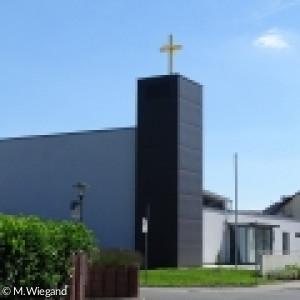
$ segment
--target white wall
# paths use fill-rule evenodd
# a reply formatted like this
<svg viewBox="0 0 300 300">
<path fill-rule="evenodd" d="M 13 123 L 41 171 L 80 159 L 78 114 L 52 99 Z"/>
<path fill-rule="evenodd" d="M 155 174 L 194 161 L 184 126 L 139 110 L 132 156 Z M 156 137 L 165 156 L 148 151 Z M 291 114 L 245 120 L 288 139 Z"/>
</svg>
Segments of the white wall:
<svg viewBox="0 0 300 300">
<path fill-rule="evenodd" d="M 220 258 L 223 263 L 226 258 L 227 252 L 229 256 L 229 243 L 225 240 L 228 240 L 226 235 L 225 226 L 226 214 L 222 211 L 207 208 L 203 208 L 203 262 L 206 264 L 213 264 L 217 262 L 217 257 L 220 252 Z"/>
<path fill-rule="evenodd" d="M 70 219 L 70 201 L 76 199 L 76 192 L 72 185 L 79 181 L 86 181 L 91 187 L 87 190 L 84 202 L 84 223 L 95 232 L 101 246 L 134 249 L 135 175 L 135 128 L 127 128 L 123 129 L 82 132 L 78 133 L 0 140 L 0 212 L 7 214 L 26 214 L 39 215 L 48 219 Z"/>
<path fill-rule="evenodd" d="M 269 272 L 275 270 L 282 270 L 286 267 L 284 266 L 293 265 L 300 265 L 300 256 L 299 254 L 297 255 L 262 255 L 261 260 L 260 271 L 261 275 L 265 275 Z"/>
</svg>

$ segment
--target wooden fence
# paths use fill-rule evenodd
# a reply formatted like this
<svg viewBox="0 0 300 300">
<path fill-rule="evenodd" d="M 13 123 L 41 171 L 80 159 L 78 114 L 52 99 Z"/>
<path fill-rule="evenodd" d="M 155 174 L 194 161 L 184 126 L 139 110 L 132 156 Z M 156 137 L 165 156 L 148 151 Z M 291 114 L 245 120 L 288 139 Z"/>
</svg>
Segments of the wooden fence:
<svg viewBox="0 0 300 300">
<path fill-rule="evenodd" d="M 84 252 L 72 257 L 72 263 L 74 267 L 74 272 L 70 282 L 69 292 L 67 299 L 70 300 L 83 300 L 87 297 L 91 299 L 95 297 L 138 297 L 139 291 L 139 268 L 133 266 L 127 267 L 117 266 L 119 267 L 88 266 L 87 257 Z"/>
</svg>

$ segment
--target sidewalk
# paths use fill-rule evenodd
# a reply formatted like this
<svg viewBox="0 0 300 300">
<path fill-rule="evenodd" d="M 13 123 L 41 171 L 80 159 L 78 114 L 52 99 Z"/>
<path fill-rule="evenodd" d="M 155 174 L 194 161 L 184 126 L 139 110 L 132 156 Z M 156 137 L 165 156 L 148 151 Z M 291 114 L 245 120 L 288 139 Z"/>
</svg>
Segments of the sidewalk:
<svg viewBox="0 0 300 300">
<path fill-rule="evenodd" d="M 262 285 L 261 285 L 250 287 L 235 287 L 231 286 L 225 287 L 144 287 L 140 288 L 141 293 L 144 289 L 144 291 L 154 289 L 163 289 L 168 290 L 166 289 L 174 290 L 178 289 L 179 290 L 192 290 L 213 291 L 220 292 L 220 290 L 225 291 L 223 292 L 236 290 L 237 291 L 241 290 L 248 291 L 259 291 L 264 290 L 262 291 L 275 290 L 296 289 L 300 289 L 300 280 L 294 280 L 296 281 L 282 282 L 272 284 Z"/>
<path fill-rule="evenodd" d="M 300 291 L 300 280 L 293 280 L 295 281 L 281 282 L 272 284 L 264 285 L 257 286 L 257 288 L 266 289 L 264 290 L 285 289 L 299 289 Z"/>
<path fill-rule="evenodd" d="M 197 292 L 197 291 L 201 292 L 218 293 L 221 291 L 226 294 L 227 293 L 241 292 L 241 291 L 254 293 L 257 292 L 277 291 L 284 290 L 300 290 L 300 280 L 296 280 L 298 281 L 293 281 L 266 285 L 262 285 L 251 287 L 144 287 L 140 288 L 140 296 L 137 298 L 86 298 L 86 300 L 95 300 L 99 299 L 104 300 L 113 300 L 117 299 L 128 300 L 144 300 L 145 296 L 143 295 L 143 291 L 146 292 L 157 291 L 161 290 L 167 291 L 169 290 L 174 292 L 178 291 L 180 294 L 183 291 L 192 291 Z"/>
</svg>

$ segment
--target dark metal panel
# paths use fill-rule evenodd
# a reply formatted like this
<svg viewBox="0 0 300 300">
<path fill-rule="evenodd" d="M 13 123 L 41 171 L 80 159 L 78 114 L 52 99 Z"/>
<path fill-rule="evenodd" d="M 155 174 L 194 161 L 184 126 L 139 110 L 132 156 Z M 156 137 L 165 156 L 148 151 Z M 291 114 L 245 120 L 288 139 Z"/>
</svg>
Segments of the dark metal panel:
<svg viewBox="0 0 300 300">
<path fill-rule="evenodd" d="M 188 170 L 194 172 L 201 172 L 202 151 L 199 151 L 199 149 L 194 149 L 186 146 L 180 145 L 179 146 L 180 155 L 179 159 L 179 163 L 181 170 Z"/>
<path fill-rule="evenodd" d="M 180 100 L 180 122 L 192 125 L 199 127 L 202 127 L 201 120 L 201 113 L 202 113 L 200 104 L 196 102 L 192 102 L 185 98 L 181 97 Z"/>
<path fill-rule="evenodd" d="M 200 187 L 201 181 L 201 173 L 199 172 L 190 172 L 186 170 L 179 170 L 179 188 L 180 194 L 194 195 L 199 197 L 199 201 L 200 200 L 201 192 L 201 185 Z"/>
<path fill-rule="evenodd" d="M 192 149 L 196 149 L 200 150 L 201 148 L 201 140 L 202 136 L 201 132 L 201 128 L 181 122 L 180 124 L 179 131 L 180 145 L 191 148 Z"/>
<path fill-rule="evenodd" d="M 180 223 L 179 230 L 179 240 L 183 246 L 185 244 L 189 245 L 193 245 L 200 246 L 201 244 L 201 238 L 202 220 L 200 219 L 193 219 L 179 218 L 179 225 Z"/>
<path fill-rule="evenodd" d="M 179 154 L 178 152 L 179 159 L 178 182 L 179 191 L 178 200 L 179 217 L 178 226 L 178 239 L 179 255 L 178 260 L 180 265 L 193 265 L 202 263 L 202 172 L 203 174 L 202 157 L 202 87 L 194 82 L 182 77 L 180 78 L 179 99 Z"/>
<path fill-rule="evenodd" d="M 178 209 L 179 213 L 179 218 L 184 218 L 193 220 L 194 219 L 198 220 L 203 217 L 199 215 L 202 209 L 202 203 L 198 196 L 194 195 L 185 195 L 181 194 L 180 197 L 179 205 Z"/>
<path fill-rule="evenodd" d="M 137 139 L 136 207 L 136 248 L 144 253 L 144 237 L 140 230 L 142 217 L 145 216 L 145 208 L 149 203 L 150 207 L 149 236 L 149 267 L 168 266 L 177 266 L 177 178 L 178 152 L 177 148 L 178 141 L 177 126 L 178 122 L 177 117 L 178 110 L 177 105 L 177 76 L 163 76 L 161 77 L 148 78 L 138 81 L 138 116 Z"/>
<path fill-rule="evenodd" d="M 171 169 L 176 170 L 177 170 L 177 156 L 176 154 L 177 152 L 174 144 L 173 151 L 169 150 L 173 147 L 169 146 L 163 146 L 165 145 L 161 146 L 150 146 L 146 148 L 146 151 L 142 151 L 139 155 L 139 159 L 143 161 L 143 168 L 149 170 L 156 170 L 156 173 L 157 172 L 162 169 L 162 167 L 167 170 Z"/>
<path fill-rule="evenodd" d="M 178 265 L 181 266 L 192 266 L 201 265 L 202 263 L 202 258 L 200 254 L 202 253 L 202 245 L 197 246 L 191 245 L 193 246 L 187 245 L 180 245 L 178 251 L 179 255 L 178 256 Z"/>
<path fill-rule="evenodd" d="M 177 137 L 177 128 L 174 128 L 174 122 L 167 122 L 164 120 L 160 122 L 156 122 L 153 124 L 144 124 L 144 126 L 141 130 L 139 137 L 139 146 L 149 147 L 153 147 L 155 146 L 160 147 L 165 146 L 169 148 L 175 148 L 177 144 L 176 145 Z M 155 121 L 159 118 L 154 118 Z"/>
<path fill-rule="evenodd" d="M 185 98 L 189 99 L 189 101 L 197 103 L 202 106 L 202 91 L 203 87 L 199 84 L 194 81 L 187 78 L 183 76 L 180 76 L 180 82 L 179 97 L 181 98 Z"/>
</svg>

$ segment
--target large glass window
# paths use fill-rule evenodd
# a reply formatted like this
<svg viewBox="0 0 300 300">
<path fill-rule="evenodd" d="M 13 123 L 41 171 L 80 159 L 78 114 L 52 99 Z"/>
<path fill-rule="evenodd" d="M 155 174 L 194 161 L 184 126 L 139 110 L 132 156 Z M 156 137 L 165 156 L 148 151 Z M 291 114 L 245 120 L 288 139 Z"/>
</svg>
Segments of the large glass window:
<svg viewBox="0 0 300 300">
<path fill-rule="evenodd" d="M 248 259 L 248 263 L 255 263 L 255 232 L 254 228 L 248 228 Z"/>
</svg>

